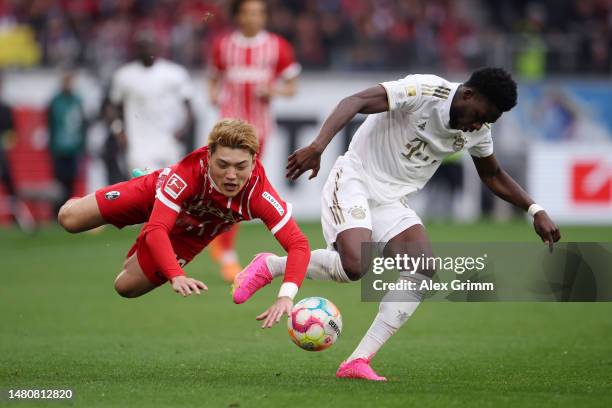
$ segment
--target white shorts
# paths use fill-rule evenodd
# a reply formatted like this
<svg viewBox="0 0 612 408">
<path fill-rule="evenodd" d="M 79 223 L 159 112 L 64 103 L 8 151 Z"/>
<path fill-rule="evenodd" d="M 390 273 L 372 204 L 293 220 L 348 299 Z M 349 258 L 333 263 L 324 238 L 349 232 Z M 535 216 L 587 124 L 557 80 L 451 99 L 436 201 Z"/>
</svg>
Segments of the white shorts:
<svg viewBox="0 0 612 408">
<path fill-rule="evenodd" d="M 385 243 L 403 231 L 415 225 L 422 224 L 420 217 L 410 208 L 406 200 L 402 199 L 390 204 L 382 204 L 373 200 L 363 179 L 364 171 L 360 163 L 342 156 L 337 159 L 323 188 L 321 200 L 322 207 L 321 218 L 323 233 L 329 249 L 336 241 L 337 235 L 342 231 L 353 228 L 365 228 L 372 231 L 372 241 Z"/>
<path fill-rule="evenodd" d="M 158 143 L 156 144 L 152 142 L 149 146 L 136 146 L 138 145 L 129 146 L 127 157 L 127 164 L 130 171 L 135 168 L 142 169 L 155 170 L 173 165 L 181 160 L 181 147 L 178 142 L 166 143 Z"/>
</svg>

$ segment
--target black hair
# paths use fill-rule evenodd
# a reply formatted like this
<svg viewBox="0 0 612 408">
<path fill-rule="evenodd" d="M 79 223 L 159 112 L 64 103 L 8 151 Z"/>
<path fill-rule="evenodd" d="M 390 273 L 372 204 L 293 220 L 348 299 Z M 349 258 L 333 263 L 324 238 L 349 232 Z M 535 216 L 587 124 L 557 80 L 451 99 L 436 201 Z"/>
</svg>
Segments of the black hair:
<svg viewBox="0 0 612 408">
<path fill-rule="evenodd" d="M 238 15 L 243 4 L 249 1 L 259 1 L 267 5 L 267 1 L 265 0 L 234 0 L 231 4 L 231 10 L 230 8 L 231 15 L 232 17 L 236 17 Z"/>
<path fill-rule="evenodd" d="M 464 85 L 468 87 L 472 88 L 487 98 L 488 101 L 492 103 L 502 112 L 506 112 L 512 109 L 517 104 L 517 87 L 516 83 L 508 72 L 501 68 L 491 67 L 487 67 L 478 69 L 472 73 L 469 79 Z"/>
</svg>

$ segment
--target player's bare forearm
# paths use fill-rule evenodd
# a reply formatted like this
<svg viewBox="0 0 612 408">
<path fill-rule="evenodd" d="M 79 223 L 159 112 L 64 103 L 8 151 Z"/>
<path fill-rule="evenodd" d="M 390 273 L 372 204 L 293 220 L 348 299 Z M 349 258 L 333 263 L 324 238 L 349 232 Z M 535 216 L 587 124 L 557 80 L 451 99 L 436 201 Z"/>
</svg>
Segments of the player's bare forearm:
<svg viewBox="0 0 612 408">
<path fill-rule="evenodd" d="M 487 178 L 482 179 L 485 184 L 495 195 L 508 202 L 526 211 L 534 202 L 523 188 L 507 173 L 501 168 L 497 175 Z"/>
<path fill-rule="evenodd" d="M 472 157 L 478 173 L 482 181 L 495 195 L 512 204 L 526 211 L 529 207 L 534 202 L 523 188 L 507 173 L 503 170 L 494 155 L 484 158 Z"/>
<path fill-rule="evenodd" d="M 368 114 L 384 112 L 388 110 L 388 101 L 386 92 L 380 84 L 347 97 L 340 101 L 334 110 L 325 121 L 317 137 L 312 143 L 317 150 L 322 153 L 327 146 L 336 134 L 342 129 L 359 113 Z"/>
<path fill-rule="evenodd" d="M 484 158 L 472 157 L 479 175 L 484 184 L 496 195 L 508 202 L 527 211 L 534 202 L 524 189 L 507 173 L 502 169 L 494 155 Z M 534 228 L 536 232 L 541 238 L 543 242 L 548 243 L 552 252 L 552 243 L 560 240 L 561 236 L 559 229 L 550 218 L 545 211 L 539 211 L 534 216 Z"/>
<path fill-rule="evenodd" d="M 292 180 L 296 179 L 307 170 L 312 170 L 309 180 L 317 176 L 320 167 L 320 157 L 327 146 L 338 132 L 347 125 L 354 116 L 358 113 L 370 114 L 383 112 L 388 110 L 389 106 L 386 91 L 381 85 L 377 85 L 343 99 L 325 121 L 318 135 L 311 144 L 293 153 L 288 159 L 286 177 Z"/>
<path fill-rule="evenodd" d="M 217 106 L 219 102 L 220 75 L 215 73 L 209 77 L 208 86 L 208 93 L 210 102 L 213 106 Z"/>
<path fill-rule="evenodd" d="M 111 106 L 111 117 L 110 132 L 112 136 L 116 139 L 120 147 L 124 150 L 127 146 L 127 139 L 125 131 L 125 127 L 124 111 L 123 104 L 117 104 Z"/>
</svg>

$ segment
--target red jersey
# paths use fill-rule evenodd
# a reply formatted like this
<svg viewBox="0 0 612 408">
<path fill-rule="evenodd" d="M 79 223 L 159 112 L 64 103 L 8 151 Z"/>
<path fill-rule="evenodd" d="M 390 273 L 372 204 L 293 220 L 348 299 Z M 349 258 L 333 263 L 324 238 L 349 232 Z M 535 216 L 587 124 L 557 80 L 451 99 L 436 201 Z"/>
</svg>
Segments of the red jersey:
<svg viewBox="0 0 612 408">
<path fill-rule="evenodd" d="M 175 165 L 139 178 L 98 190 L 96 196 L 101 213 L 106 221 L 118 227 L 146 222 L 131 253 L 137 249 L 139 261 L 146 275 L 159 272 L 168 280 L 184 274 L 182 267 L 211 242 L 216 236 L 229 229 L 233 224 L 244 220 L 261 219 L 287 252 L 288 256 L 284 282 L 295 284 L 295 292 L 301 284 L 305 276 L 310 254 L 309 244 L 292 217 L 292 205 L 283 201 L 269 182 L 261 163 L 257 159 L 249 179 L 235 197 L 228 197 L 220 193 L 209 174 L 208 163 L 208 146 L 194 151 Z"/>
<path fill-rule="evenodd" d="M 222 117 L 230 117 L 244 120 L 252 124 L 256 127 L 259 138 L 263 140 L 269 135 L 272 127 L 272 119 L 269 106 L 269 100 L 263 99 L 257 96 L 257 89 L 269 86 L 275 81 L 280 78 L 290 79 L 296 77 L 301 69 L 300 65 L 295 61 L 293 48 L 286 40 L 277 35 L 264 31 L 251 38 L 243 36 L 238 30 L 216 40 L 213 45 L 211 64 L 211 69 L 221 74 L 220 113 Z"/>
</svg>

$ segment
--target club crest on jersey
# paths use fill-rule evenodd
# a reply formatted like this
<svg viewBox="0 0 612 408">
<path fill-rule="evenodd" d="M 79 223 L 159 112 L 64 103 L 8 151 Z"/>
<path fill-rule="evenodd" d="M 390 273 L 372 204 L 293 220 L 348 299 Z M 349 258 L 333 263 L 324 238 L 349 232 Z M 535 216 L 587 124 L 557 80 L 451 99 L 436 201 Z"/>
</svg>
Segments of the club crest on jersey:
<svg viewBox="0 0 612 408">
<path fill-rule="evenodd" d="M 177 174 L 173 174 L 168 180 L 164 188 L 164 192 L 174 199 L 177 199 L 182 192 L 187 187 L 187 183 L 179 176 Z"/>
<path fill-rule="evenodd" d="M 272 204 L 272 205 L 281 216 L 283 216 L 285 212 L 285 211 L 282 206 L 270 193 L 266 192 L 262 193 L 262 197 Z"/>
<path fill-rule="evenodd" d="M 120 197 L 120 193 L 121 192 L 113 190 L 115 191 L 110 191 L 106 193 L 105 194 L 105 198 L 108 200 L 114 200 Z"/>
<path fill-rule="evenodd" d="M 366 216 L 366 209 L 361 206 L 353 206 L 349 211 L 349 215 L 350 213 L 351 217 L 357 220 L 361 220 L 365 218 Z"/>
<path fill-rule="evenodd" d="M 466 143 L 467 142 L 464 136 L 462 135 L 457 135 L 459 136 L 455 136 L 455 139 L 452 147 L 455 152 L 462 150 Z"/>
</svg>

